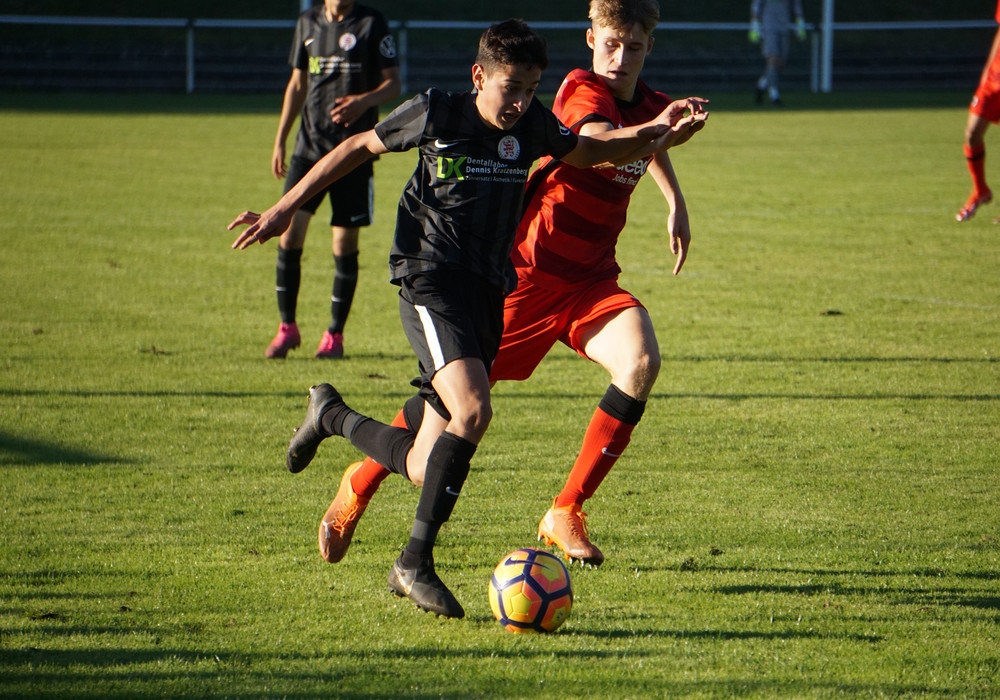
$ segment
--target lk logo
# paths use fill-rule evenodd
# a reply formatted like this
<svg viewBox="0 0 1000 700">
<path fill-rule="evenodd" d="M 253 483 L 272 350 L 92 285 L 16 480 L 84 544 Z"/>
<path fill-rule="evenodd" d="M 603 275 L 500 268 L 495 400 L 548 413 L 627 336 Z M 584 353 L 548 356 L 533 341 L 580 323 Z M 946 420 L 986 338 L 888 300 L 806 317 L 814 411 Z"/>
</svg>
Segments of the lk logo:
<svg viewBox="0 0 1000 700">
<path fill-rule="evenodd" d="M 465 181 L 465 176 L 462 169 L 467 157 L 451 158 L 439 156 L 438 161 L 437 177 L 441 180 L 448 179 L 453 177 L 460 181 Z"/>
</svg>

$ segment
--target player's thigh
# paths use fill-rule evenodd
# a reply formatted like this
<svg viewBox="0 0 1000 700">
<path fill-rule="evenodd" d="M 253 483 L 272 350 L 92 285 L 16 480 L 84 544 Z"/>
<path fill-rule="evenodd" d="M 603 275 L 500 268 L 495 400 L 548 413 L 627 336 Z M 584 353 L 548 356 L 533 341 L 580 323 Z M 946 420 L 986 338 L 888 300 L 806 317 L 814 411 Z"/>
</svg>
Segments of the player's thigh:
<svg viewBox="0 0 1000 700">
<path fill-rule="evenodd" d="M 640 306 L 633 306 L 616 311 L 605 318 L 586 327 L 581 334 L 582 348 L 588 358 L 604 367 L 610 374 L 613 382 L 629 395 L 642 399 L 646 398 L 658 374 L 660 363 L 659 348 L 652 322 L 646 309 Z"/>
<path fill-rule="evenodd" d="M 434 390 L 451 412 L 452 418 L 448 424 L 448 430 L 460 437 L 477 444 L 485 432 L 492 418 L 492 412 L 490 404 L 490 385 L 486 367 L 479 358 L 460 358 L 449 363 L 437 372 L 431 381 Z"/>
<path fill-rule="evenodd" d="M 332 239 L 332 252 L 334 256 L 350 255 L 359 251 L 360 228 L 349 228 L 334 226 L 331 227 Z"/>
<path fill-rule="evenodd" d="M 645 308 L 640 306 L 622 309 L 612 313 L 602 321 L 590 324 L 582 333 L 583 349 L 589 358 L 609 369 L 620 363 L 632 363 L 636 357 L 644 355 L 659 355 L 658 344 L 651 319 Z"/>
<path fill-rule="evenodd" d="M 763 32 L 762 41 L 762 52 L 764 56 L 782 65 L 788 55 L 790 43 L 790 36 L 787 31 L 775 30 Z"/>
<path fill-rule="evenodd" d="M 565 332 L 568 315 L 564 311 L 565 297 L 521 279 L 517 289 L 506 298 L 504 308 L 504 326 L 499 350 L 490 370 L 490 381 L 513 380 L 524 380 L 530 377 L 541 361 Z"/>
<path fill-rule="evenodd" d="M 302 210 L 298 210 L 293 216 L 292 222 L 286 231 L 281 235 L 280 242 L 281 247 L 287 250 L 301 250 L 304 246 L 304 244 L 312 216 L 312 213 Z"/>
<path fill-rule="evenodd" d="M 286 193 L 294 187 L 310 171 L 317 161 L 296 156 L 292 156 L 284 185 L 284 193 Z M 315 214 L 319 206 L 327 194 L 327 190 L 323 190 L 315 195 L 300 207 L 300 211 L 307 212 L 311 215 Z"/>
<path fill-rule="evenodd" d="M 573 320 L 562 340 L 581 355 L 609 369 L 616 365 L 616 359 L 625 351 L 635 354 L 643 349 L 656 350 L 656 340 L 651 321 L 641 302 L 633 295 L 619 286 L 617 280 L 611 279 L 596 282 L 576 295 L 572 311 Z"/>
<path fill-rule="evenodd" d="M 978 86 L 970 105 L 966 128 L 966 140 L 974 144 L 980 143 L 990 123 L 1000 123 L 1000 82 L 984 81 Z"/>
<path fill-rule="evenodd" d="M 461 398 L 452 406 L 437 392 L 436 375 L 458 359 L 481 365 L 483 379 L 496 356 L 503 327 L 503 294 L 473 275 L 453 270 L 444 272 L 415 274 L 402 280 L 399 309 L 404 330 L 420 364 L 420 395 L 442 415 L 451 418 L 458 410 L 467 414 L 472 406 L 483 401 L 482 392 Z M 484 380 L 488 396 L 488 380 Z"/>
<path fill-rule="evenodd" d="M 327 187 L 331 205 L 331 216 L 330 223 L 331 227 L 356 228 L 370 225 L 373 218 L 373 166 L 369 160 Z"/>
</svg>

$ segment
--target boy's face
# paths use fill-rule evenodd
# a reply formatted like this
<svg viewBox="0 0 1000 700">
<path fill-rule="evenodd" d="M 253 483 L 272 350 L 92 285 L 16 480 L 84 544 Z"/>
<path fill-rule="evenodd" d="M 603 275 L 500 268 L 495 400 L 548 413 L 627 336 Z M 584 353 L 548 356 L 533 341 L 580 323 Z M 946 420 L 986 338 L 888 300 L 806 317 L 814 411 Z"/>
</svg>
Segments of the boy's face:
<svg viewBox="0 0 1000 700">
<path fill-rule="evenodd" d="M 587 30 L 587 43 L 593 52 L 593 68 L 595 73 L 603 78 L 616 98 L 628 101 L 633 98 L 636 85 L 646 57 L 652 49 L 653 39 L 638 22 L 627 29 L 616 29 L 595 24 Z"/>
<path fill-rule="evenodd" d="M 481 65 L 475 64 L 472 69 L 473 83 L 477 90 L 476 105 L 481 119 L 488 125 L 498 129 L 509 130 L 526 111 L 538 87 L 542 72 L 540 68 L 521 65 L 502 65 L 489 72 Z"/>
</svg>

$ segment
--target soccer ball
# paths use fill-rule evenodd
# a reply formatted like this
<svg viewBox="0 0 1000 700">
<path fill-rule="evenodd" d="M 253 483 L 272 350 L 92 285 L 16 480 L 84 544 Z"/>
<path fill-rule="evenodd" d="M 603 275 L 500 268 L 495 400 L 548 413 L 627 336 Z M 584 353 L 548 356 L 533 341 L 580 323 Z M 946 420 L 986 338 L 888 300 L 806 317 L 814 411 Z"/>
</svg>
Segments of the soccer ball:
<svg viewBox="0 0 1000 700">
<path fill-rule="evenodd" d="M 553 632 L 566 620 L 572 607 L 573 595 L 568 570 L 560 559 L 547 551 L 527 548 L 514 551 L 503 558 L 495 568 L 489 584 L 490 605 L 497 620 L 509 631 L 517 633 L 524 632 Z"/>
</svg>

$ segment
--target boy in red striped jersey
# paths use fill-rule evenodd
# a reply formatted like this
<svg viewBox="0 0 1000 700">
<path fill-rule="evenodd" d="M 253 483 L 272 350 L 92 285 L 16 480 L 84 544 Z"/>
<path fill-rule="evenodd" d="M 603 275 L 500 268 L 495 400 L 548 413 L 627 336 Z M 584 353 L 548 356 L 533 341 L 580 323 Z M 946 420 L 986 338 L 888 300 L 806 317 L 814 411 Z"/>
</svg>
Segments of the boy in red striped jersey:
<svg viewBox="0 0 1000 700">
<path fill-rule="evenodd" d="M 630 196 L 644 173 L 650 172 L 670 208 L 665 226 L 671 253 L 676 256 L 673 273 L 679 273 L 687 256 L 690 234 L 687 209 L 666 149 L 654 154 L 586 169 L 567 167 L 558 159 L 544 158 L 526 185 L 526 208 L 516 235 L 512 258 L 518 278 L 517 288 L 505 300 L 503 337 L 490 371 L 490 382 L 527 379 L 558 340 L 608 370 L 611 381 L 593 416 L 565 486 L 539 524 L 539 538 L 559 547 L 567 558 L 597 567 L 605 560 L 602 551 L 590 542 L 582 505 L 592 495 L 630 442 L 632 431 L 641 418 L 661 363 L 653 326 L 647 311 L 633 295 L 619 287 L 615 247 L 625 223 Z M 591 0 L 587 42 L 593 53 L 593 70 L 575 70 L 566 77 L 556 97 L 553 112 L 576 133 L 592 137 L 645 123 L 670 105 L 705 115 L 706 99 L 690 98 L 672 103 L 669 97 L 646 86 L 639 78 L 660 13 L 656 0 Z M 349 467 L 319 529 L 320 549 L 325 559 L 334 563 L 344 557 L 356 526 L 372 495 L 389 472 L 369 458 Z M 396 425 L 418 424 L 419 415 L 398 415 Z M 701 122 L 684 139 L 671 141 L 671 147 L 684 142 L 705 123 Z"/>
</svg>

